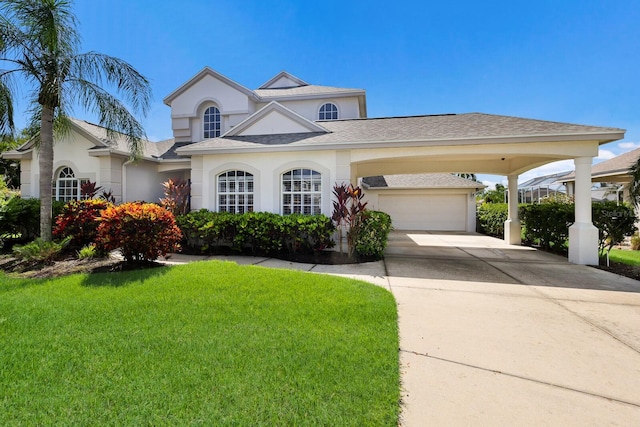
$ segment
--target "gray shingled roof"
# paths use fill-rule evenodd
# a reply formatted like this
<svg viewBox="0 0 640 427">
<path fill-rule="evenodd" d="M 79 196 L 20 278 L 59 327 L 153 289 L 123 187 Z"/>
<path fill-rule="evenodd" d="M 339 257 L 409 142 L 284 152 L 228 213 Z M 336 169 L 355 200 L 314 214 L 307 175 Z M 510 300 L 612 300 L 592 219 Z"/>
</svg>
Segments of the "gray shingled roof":
<svg viewBox="0 0 640 427">
<path fill-rule="evenodd" d="M 355 89 L 326 86 L 316 85 L 305 85 L 303 86 L 284 88 L 262 89 L 257 89 L 253 91 L 261 98 L 266 99 L 273 99 L 285 97 L 291 97 L 315 95 L 329 95 L 336 94 L 353 93 L 354 96 L 364 94 L 364 89 Z"/>
<path fill-rule="evenodd" d="M 592 166 L 592 174 L 599 175 L 605 175 L 618 172 L 626 172 L 640 157 L 640 148 L 622 154 L 620 155 Z"/>
<path fill-rule="evenodd" d="M 372 188 L 479 188 L 486 188 L 484 184 L 457 176 L 452 174 L 442 173 L 427 173 L 425 174 L 412 174 L 390 175 L 367 177 L 363 178 L 363 183 Z"/>
<path fill-rule="evenodd" d="M 71 119 L 73 123 L 84 130 L 91 135 L 98 139 L 108 147 L 123 152 L 130 152 L 126 135 L 117 132 L 114 138 L 110 138 L 108 137 L 106 128 L 100 126 L 83 120 L 75 119 Z M 142 139 L 143 155 L 144 157 L 153 158 L 160 158 L 173 147 L 174 143 L 173 139 L 157 142 L 153 142 Z"/>
<path fill-rule="evenodd" d="M 640 148 L 638 148 L 591 166 L 592 178 L 604 177 L 610 175 L 619 175 L 626 174 L 630 168 L 640 157 Z M 569 175 L 559 180 L 560 181 L 571 181 L 575 179 L 575 171 Z"/>
<path fill-rule="evenodd" d="M 194 144 L 189 147 L 198 150 L 208 150 L 244 148 L 256 148 L 262 145 L 317 146 L 347 143 L 369 143 L 407 141 L 430 141 L 435 145 L 446 145 L 452 142 L 475 144 L 477 140 L 551 136 L 556 137 L 582 135 L 598 135 L 624 132 L 623 129 L 572 124 L 479 113 L 401 117 L 323 121 L 321 125 L 330 132 L 324 133 L 304 133 L 277 135 L 233 136 L 211 139 Z"/>
</svg>

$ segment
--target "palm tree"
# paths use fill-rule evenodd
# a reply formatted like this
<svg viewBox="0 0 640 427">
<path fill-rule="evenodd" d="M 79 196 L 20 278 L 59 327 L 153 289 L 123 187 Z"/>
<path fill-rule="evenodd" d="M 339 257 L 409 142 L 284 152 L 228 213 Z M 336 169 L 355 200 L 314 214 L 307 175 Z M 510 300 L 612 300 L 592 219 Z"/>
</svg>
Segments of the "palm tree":
<svg viewBox="0 0 640 427">
<path fill-rule="evenodd" d="M 629 199 L 630 203 L 634 206 L 640 206 L 640 158 L 638 158 L 631 166 L 629 170 L 629 174 L 631 178 L 629 185 Z"/>
<path fill-rule="evenodd" d="M 77 19 L 71 10 L 72 0 L 0 0 L 0 60 L 9 68 L 0 70 L 0 132 L 13 131 L 13 104 L 16 79 L 21 79 L 33 89 L 30 97 L 32 120 L 39 122 L 39 163 L 40 173 L 39 188 L 41 204 L 40 217 L 40 237 L 46 241 L 51 241 L 53 160 L 53 145 L 54 135 L 69 129 L 68 113 L 75 104 L 98 115 L 100 124 L 109 130 L 109 137 L 119 132 L 127 135 L 131 153 L 134 158 L 141 152 L 140 140 L 144 135 L 143 127 L 130 111 L 146 115 L 150 105 L 151 93 L 149 81 L 125 61 L 96 52 L 78 53 L 80 38 L 76 28 Z M 108 88 L 123 98 L 124 102 L 110 93 Z"/>
</svg>

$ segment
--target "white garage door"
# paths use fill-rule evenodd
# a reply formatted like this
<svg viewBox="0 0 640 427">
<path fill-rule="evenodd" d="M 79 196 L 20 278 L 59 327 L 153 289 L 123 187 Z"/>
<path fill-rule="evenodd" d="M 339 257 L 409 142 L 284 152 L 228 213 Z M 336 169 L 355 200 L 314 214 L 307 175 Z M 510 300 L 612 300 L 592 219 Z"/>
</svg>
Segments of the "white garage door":
<svg viewBox="0 0 640 427">
<path fill-rule="evenodd" d="M 447 195 L 422 195 L 380 194 L 379 199 L 379 209 L 389 214 L 392 218 L 394 228 L 401 230 L 425 230 L 448 231 L 466 231 L 467 206 L 466 202 L 467 196 L 463 194 Z"/>
</svg>

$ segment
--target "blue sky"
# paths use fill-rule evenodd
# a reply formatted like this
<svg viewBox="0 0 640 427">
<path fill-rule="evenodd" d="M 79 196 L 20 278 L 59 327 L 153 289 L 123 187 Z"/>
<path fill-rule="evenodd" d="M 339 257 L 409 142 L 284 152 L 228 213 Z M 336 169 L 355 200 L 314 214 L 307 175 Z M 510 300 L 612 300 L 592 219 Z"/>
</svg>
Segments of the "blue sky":
<svg viewBox="0 0 640 427">
<path fill-rule="evenodd" d="M 78 0 L 75 5 L 84 51 L 97 51 L 127 60 L 151 80 L 155 105 L 144 122 L 149 137 L 154 141 L 171 137 L 169 108 L 162 103 L 163 98 L 207 65 L 248 88 L 256 88 L 283 69 L 305 80 L 315 84 L 366 89 L 369 117 L 479 112 L 628 129 L 625 140 L 603 145 L 599 161 L 640 146 L 640 2 L 634 0 L 440 1 L 344 1 L 194 0 L 170 1 L 132 0 Z M 522 176 L 572 169 L 569 161 Z M 85 112 L 77 110 L 75 117 L 91 119 Z M 499 177 L 482 177 L 488 181 L 501 181 Z"/>
</svg>

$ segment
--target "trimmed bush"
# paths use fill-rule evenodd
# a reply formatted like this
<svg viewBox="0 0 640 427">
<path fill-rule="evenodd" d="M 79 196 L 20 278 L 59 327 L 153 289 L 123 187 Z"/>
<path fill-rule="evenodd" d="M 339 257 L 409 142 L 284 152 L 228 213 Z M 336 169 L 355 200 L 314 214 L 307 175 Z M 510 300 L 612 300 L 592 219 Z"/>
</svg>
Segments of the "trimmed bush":
<svg viewBox="0 0 640 427">
<path fill-rule="evenodd" d="M 630 205 L 624 204 L 618 204 L 613 201 L 607 201 L 592 204 L 593 223 L 599 230 L 599 252 L 601 256 L 610 251 L 614 245 L 621 243 L 627 237 L 633 235 L 636 230 L 635 224 L 637 220 L 634 209 Z"/>
<path fill-rule="evenodd" d="M 531 244 L 536 244 L 545 249 L 557 252 L 565 252 L 568 239 L 568 228 L 575 220 L 573 204 L 554 201 L 550 201 L 546 203 L 525 205 L 520 207 L 519 215 L 524 227 L 524 237 L 527 242 Z"/>
<path fill-rule="evenodd" d="M 330 218 L 323 215 L 308 215 L 294 214 L 284 216 L 266 212 L 252 212 L 241 214 L 234 214 L 223 212 L 212 212 L 202 209 L 177 218 L 177 222 L 185 237 L 185 244 L 193 250 L 204 253 L 215 253 L 225 249 L 231 249 L 238 252 L 248 251 L 256 255 L 275 255 L 285 253 L 293 254 L 304 253 L 311 253 L 333 247 L 334 243 L 331 237 L 335 229 Z"/>
<path fill-rule="evenodd" d="M 126 261 L 150 261 L 178 249 L 182 235 L 171 212 L 155 204 L 136 202 L 132 202 L 105 209 L 101 215 L 97 232 L 97 245 L 103 250 L 110 251 L 116 249 L 120 249 Z"/>
<path fill-rule="evenodd" d="M 105 200 L 99 199 L 89 199 L 91 200 L 71 201 L 65 205 L 60 215 L 57 216 L 52 234 L 57 237 L 62 237 L 71 236 L 71 241 L 69 245 L 70 249 L 77 249 L 95 242 L 97 235 L 97 230 L 99 223 L 97 220 L 100 216 L 100 212 L 114 205 Z"/>
<path fill-rule="evenodd" d="M 355 229 L 349 232 L 355 232 L 355 249 L 358 256 L 368 258 L 377 259 L 381 259 L 388 242 L 388 235 L 392 228 L 392 223 L 390 215 L 379 211 L 365 210 L 359 214 L 359 218 Z"/>
<path fill-rule="evenodd" d="M 478 208 L 477 217 L 481 232 L 485 234 L 502 238 L 504 235 L 504 224 L 508 217 L 508 204 L 504 203 L 484 203 Z"/>
</svg>

